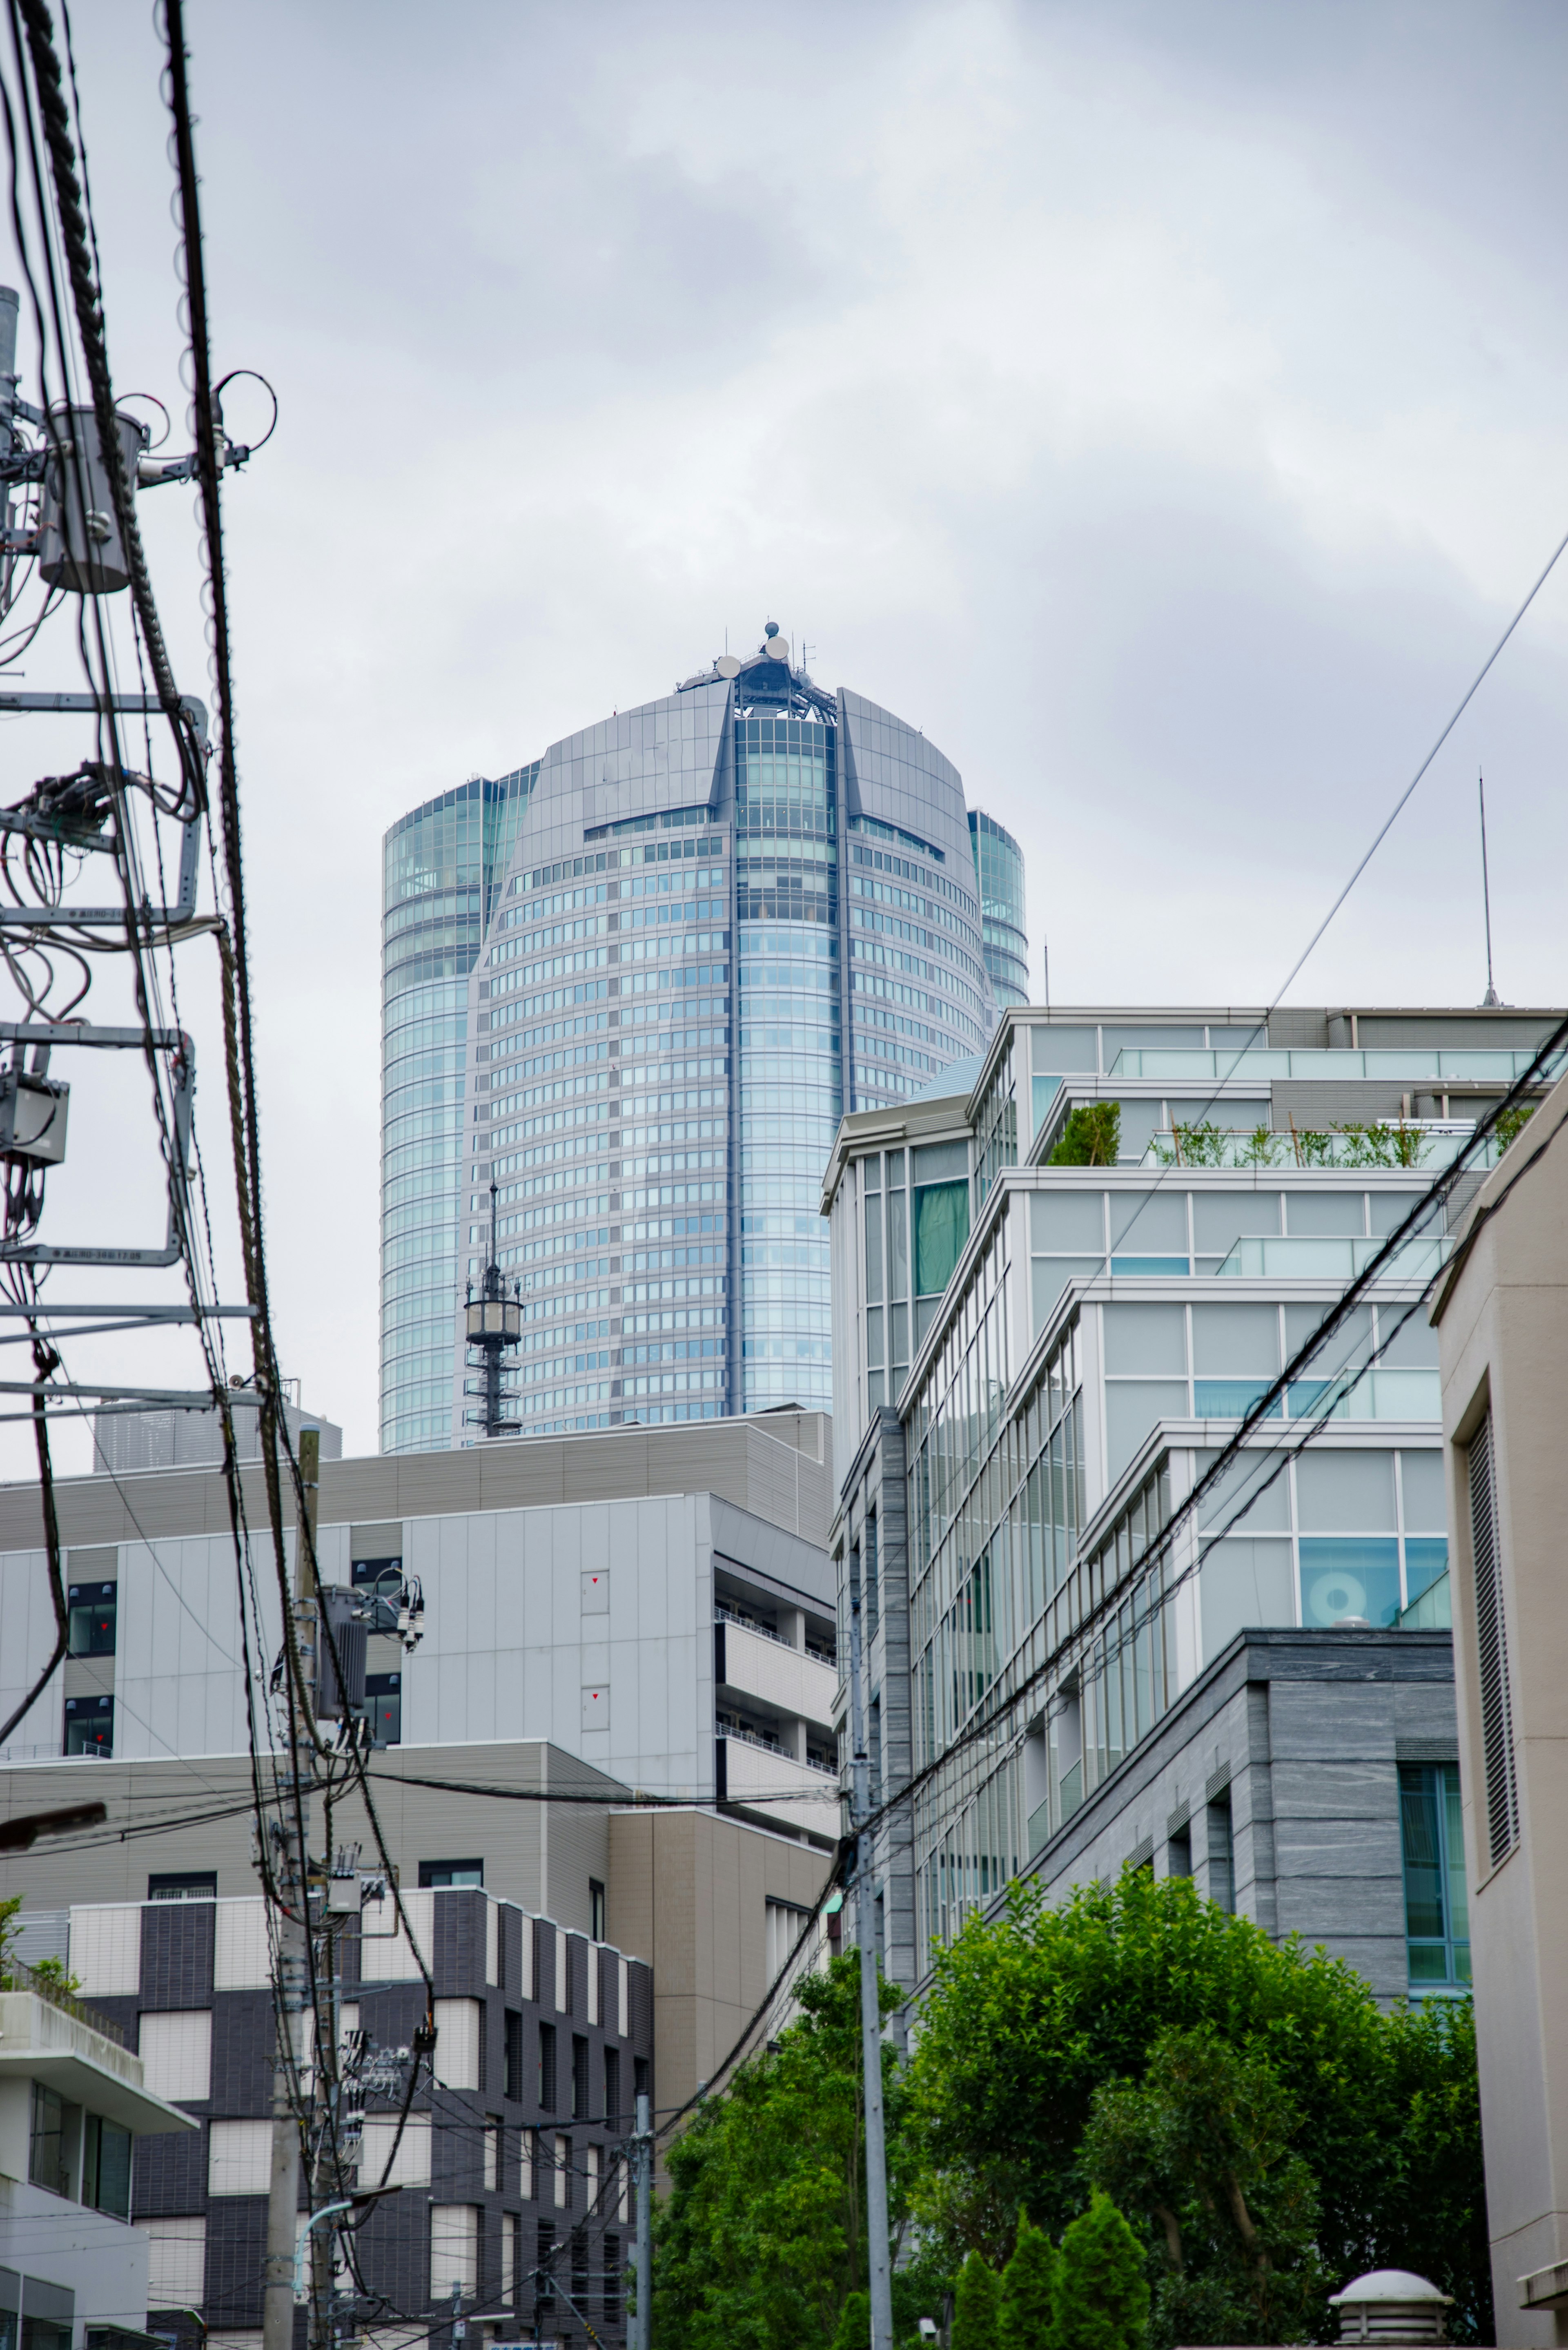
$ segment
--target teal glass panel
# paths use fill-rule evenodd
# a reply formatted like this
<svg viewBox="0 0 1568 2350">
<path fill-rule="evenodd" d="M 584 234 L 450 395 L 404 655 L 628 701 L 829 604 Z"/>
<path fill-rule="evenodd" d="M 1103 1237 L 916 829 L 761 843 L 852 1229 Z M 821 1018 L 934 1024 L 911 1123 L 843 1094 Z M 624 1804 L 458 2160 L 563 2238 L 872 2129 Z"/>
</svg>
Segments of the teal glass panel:
<svg viewBox="0 0 1568 2350">
<path fill-rule="evenodd" d="M 961 1253 L 969 1233 L 969 1186 L 964 1180 L 919 1188 L 914 1193 L 916 1278 L 917 1295 L 932 1295 L 944 1291 Z"/>
<path fill-rule="evenodd" d="M 1407 1537 L 1405 1545 L 1407 1604 L 1412 1603 L 1431 1586 L 1448 1570 L 1448 1546 L 1445 1539 Z"/>
<path fill-rule="evenodd" d="M 1303 1626 L 1326 1627 L 1344 1618 L 1357 1617 L 1376 1626 L 1390 1626 L 1397 1620 L 1400 1607 L 1398 1545 L 1397 1538 L 1366 1536 L 1303 1537 L 1299 1541 L 1302 1618 Z"/>
<path fill-rule="evenodd" d="M 1113 1274 L 1156 1276 L 1186 1276 L 1189 1271 L 1189 1259 L 1185 1256 L 1147 1255 L 1123 1255 L 1111 1258 L 1111 1271 Z"/>
<path fill-rule="evenodd" d="M 1229 1380 L 1210 1378 L 1194 1381 L 1194 1409 L 1197 1417 L 1215 1419 L 1241 1418 L 1262 1398 L 1271 1383 L 1264 1380 Z M 1264 1416 L 1272 1419 L 1282 1416 L 1281 1400 L 1275 1397 Z"/>
</svg>

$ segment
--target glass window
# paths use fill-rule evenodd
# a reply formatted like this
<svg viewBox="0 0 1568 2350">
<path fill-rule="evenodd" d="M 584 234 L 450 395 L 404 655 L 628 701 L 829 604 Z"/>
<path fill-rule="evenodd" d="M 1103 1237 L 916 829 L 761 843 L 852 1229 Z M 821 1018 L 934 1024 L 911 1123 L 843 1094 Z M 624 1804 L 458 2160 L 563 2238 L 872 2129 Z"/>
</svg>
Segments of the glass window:
<svg viewBox="0 0 1568 2350">
<path fill-rule="evenodd" d="M 590 1939 L 594 1943 L 603 1943 L 606 1939 L 606 1887 L 601 1882 L 589 1878 Z"/>
<path fill-rule="evenodd" d="M 30 2183 L 63 2196 L 67 2190 L 65 2158 L 64 2105 L 58 2093 L 36 2080 L 32 2085 L 32 2100 L 28 2175 Z"/>
<path fill-rule="evenodd" d="M 1280 1197 L 1277 1193 L 1230 1192 L 1197 1192 L 1192 1195 L 1195 1251 L 1200 1254 L 1227 1255 L 1238 1239 L 1243 1236 L 1277 1236 L 1280 1231 Z"/>
<path fill-rule="evenodd" d="M 1362 1236 L 1365 1231 L 1364 1193 L 1303 1191 L 1286 1193 L 1286 1213 L 1289 1233 L 1293 1236 Z"/>
<path fill-rule="evenodd" d="M 1402 1765 L 1399 1772 L 1401 1831 L 1407 1921 L 1409 1990 L 1414 1997 L 1431 1991 L 1469 1989 L 1471 1976 L 1459 1771 L 1456 1763 Z"/>
<path fill-rule="evenodd" d="M 1204 1556 L 1200 1570 L 1200 1607 L 1204 1663 L 1211 1661 L 1243 1627 L 1292 1625 L 1294 1617 L 1290 1545 L 1286 1540 L 1232 1535 L 1213 1544 Z"/>
<path fill-rule="evenodd" d="M 1302 1537 L 1299 1543 L 1302 1621 L 1306 1627 L 1326 1627 L 1346 1619 L 1358 1619 L 1375 1627 L 1392 1626 L 1401 1610 L 1398 1544 L 1393 1538 L 1372 1536 Z"/>
<path fill-rule="evenodd" d="M 1044 1023 L 1031 1023 L 1031 1069 L 1037 1074 L 1083 1073 L 1095 1072 L 1098 1066 L 1098 1040 L 1095 1027 L 1058 1026 Z"/>
<path fill-rule="evenodd" d="M 1111 1251 L 1127 1250 L 1147 1255 L 1173 1254 L 1186 1258 L 1189 1245 L 1187 1194 L 1183 1191 L 1112 1192 L 1109 1196 L 1109 1231 Z"/>
<path fill-rule="evenodd" d="M 1448 1546 L 1446 1538 L 1407 1538 L 1405 1543 L 1407 1606 L 1412 1604 L 1448 1573 Z"/>
<path fill-rule="evenodd" d="M 400 1673 L 391 1672 L 366 1675 L 366 1713 L 370 1722 L 373 1743 L 389 1745 L 400 1742 L 401 1707 Z"/>
<path fill-rule="evenodd" d="M 1272 1379 L 1280 1369 L 1277 1313 L 1273 1305 L 1262 1304 L 1235 1305 L 1199 1303 L 1192 1307 L 1193 1364 L 1195 1373 L 1234 1378 L 1244 1375 Z"/>
<path fill-rule="evenodd" d="M 966 1180 L 925 1186 L 914 1191 L 916 1285 L 919 1295 L 935 1295 L 945 1290 L 969 1234 L 969 1187 Z"/>
<path fill-rule="evenodd" d="M 421 1889 L 438 1889 L 460 1887 L 483 1887 L 483 1864 L 481 1858 L 451 1861 L 421 1861 L 419 1866 L 419 1882 Z"/>
<path fill-rule="evenodd" d="M 106 1694 L 65 1700 L 65 1752 L 68 1757 L 92 1752 L 107 1757 L 112 1753 L 113 1737 L 112 1728 L 113 1699 Z"/>
<path fill-rule="evenodd" d="M 1032 1250 L 1037 1253 L 1089 1253 L 1103 1257 L 1105 1247 L 1103 1193 L 1098 1191 L 1053 1190 L 1033 1192 L 1030 1201 L 1030 1239 Z"/>
<path fill-rule="evenodd" d="M 1146 1379 L 1114 1382 L 1106 1388 L 1108 1477 L 1114 1482 L 1128 1465 L 1156 1421 L 1164 1419 L 1186 1419 L 1189 1410 L 1186 1381 Z"/>
<path fill-rule="evenodd" d="M 148 1882 L 148 1901 L 190 1900 L 215 1900 L 217 1897 L 217 1875 L 215 1871 L 151 1874 Z"/>
<path fill-rule="evenodd" d="M 1392 1452 L 1307 1449 L 1298 1459 L 1295 1469 L 1298 1525 L 1307 1533 L 1394 1532 L 1396 1527 Z"/>
<path fill-rule="evenodd" d="M 1187 1369 L 1185 1311 L 1180 1305 L 1147 1303 L 1113 1303 L 1103 1307 L 1106 1369 L 1109 1374 L 1185 1376 Z"/>
<path fill-rule="evenodd" d="M 1434 1531 L 1447 1526 L 1444 1461 L 1440 1451 L 1433 1449 L 1421 1451 L 1407 1450 L 1400 1456 L 1404 1525 L 1407 1530 Z"/>
<path fill-rule="evenodd" d="M 129 2220 L 130 2202 L 131 2134 L 127 2128 L 96 2115 L 88 2115 L 85 2120 L 82 2203 Z"/>
<path fill-rule="evenodd" d="M 73 1658 L 115 1654 L 116 1643 L 117 1584 L 113 1582 L 70 1586 L 68 1593 L 69 1622 L 68 1652 Z"/>
<path fill-rule="evenodd" d="M 1194 1383 L 1194 1414 L 1200 1419 L 1241 1419 L 1267 1394 L 1270 1380 L 1199 1378 Z M 1277 1396 L 1271 1403 L 1265 1416 L 1271 1419 L 1282 1417 L 1282 1404 Z"/>
</svg>

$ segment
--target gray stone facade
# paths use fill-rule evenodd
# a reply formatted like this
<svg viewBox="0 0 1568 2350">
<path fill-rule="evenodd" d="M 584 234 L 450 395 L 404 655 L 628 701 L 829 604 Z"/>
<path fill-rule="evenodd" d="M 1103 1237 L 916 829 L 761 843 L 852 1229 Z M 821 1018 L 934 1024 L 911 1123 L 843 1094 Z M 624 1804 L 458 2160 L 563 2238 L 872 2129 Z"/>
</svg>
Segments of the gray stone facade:
<svg viewBox="0 0 1568 2350">
<path fill-rule="evenodd" d="M 1408 1993 L 1400 1832 L 1399 1764 L 1456 1761 L 1459 1752 L 1449 1632 L 1294 1630 L 1272 1627 L 1243 1629 L 1129 1756 L 1033 1857 L 1025 1870 L 1054 1903 L 1085 1882 L 1111 1880 L 1129 1863 L 1149 1865 L 1157 1877 L 1192 1874 L 1202 1892 L 1251 1918 L 1277 1940 L 1293 1935 L 1353 1965 L 1386 2002 Z"/>
</svg>

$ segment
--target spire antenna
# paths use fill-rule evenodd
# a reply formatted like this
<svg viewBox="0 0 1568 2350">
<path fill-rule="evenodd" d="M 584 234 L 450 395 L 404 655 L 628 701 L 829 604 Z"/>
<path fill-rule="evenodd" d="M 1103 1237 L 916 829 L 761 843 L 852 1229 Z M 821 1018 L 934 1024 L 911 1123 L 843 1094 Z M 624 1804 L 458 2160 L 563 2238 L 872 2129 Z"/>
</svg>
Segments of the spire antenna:
<svg viewBox="0 0 1568 2350">
<path fill-rule="evenodd" d="M 1484 788 L 1484 775 L 1478 769 L 1478 775 L 1487 969 L 1487 987 L 1481 1008 L 1497 1008 L 1501 1004 L 1493 983 L 1493 969 Z"/>
</svg>

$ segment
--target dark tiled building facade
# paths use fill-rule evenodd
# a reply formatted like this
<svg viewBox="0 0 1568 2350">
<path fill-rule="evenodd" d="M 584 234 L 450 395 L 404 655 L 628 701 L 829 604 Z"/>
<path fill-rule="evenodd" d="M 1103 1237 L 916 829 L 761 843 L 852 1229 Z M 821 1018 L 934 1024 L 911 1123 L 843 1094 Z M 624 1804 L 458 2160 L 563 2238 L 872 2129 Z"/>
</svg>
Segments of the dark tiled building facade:
<svg viewBox="0 0 1568 2350">
<path fill-rule="evenodd" d="M 454 2281 L 463 2284 L 463 2314 L 495 2340 L 537 2334 L 571 2345 L 587 2338 L 559 2289 L 564 2286 L 605 2341 L 624 2339 L 625 2273 L 631 2250 L 631 2183 L 624 2158 L 638 2092 L 652 2093 L 653 1986 L 649 1967 L 471 1887 L 413 1895 L 416 1932 L 428 1942 L 439 2032 L 433 2068 L 422 2072 L 391 2177 L 402 2189 L 373 2209 L 357 2239 L 364 2287 L 383 2304 L 366 2330 L 382 2343 L 450 2339 Z M 212 2336 L 256 2334 L 261 2325 L 273 2065 L 272 1994 L 264 1986 L 219 1987 L 261 1969 L 260 1903 L 184 1899 L 72 1912 L 73 1965 L 80 1948 L 88 1993 L 175 2091 L 205 2086 L 208 2095 L 172 2097 L 205 2125 L 198 2135 L 139 2140 L 133 2178 L 133 2219 L 153 2235 L 151 2306 L 195 2334 L 195 2315 L 179 2306 L 201 2269 L 201 2293 L 189 2295 Z M 379 2047 L 410 2047 L 424 2013 L 425 1988 L 401 1936 L 343 1937 L 343 2029 L 362 2028 Z M 379 2182 L 400 2100 L 369 2096 L 360 2183 Z M 99 1955 L 110 1925 L 119 1951 L 107 1967 Z M 116 1970 L 135 1991 L 97 1989 Z"/>
</svg>

